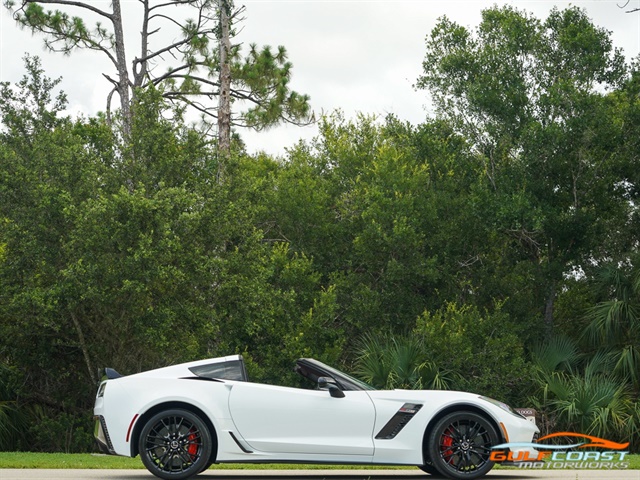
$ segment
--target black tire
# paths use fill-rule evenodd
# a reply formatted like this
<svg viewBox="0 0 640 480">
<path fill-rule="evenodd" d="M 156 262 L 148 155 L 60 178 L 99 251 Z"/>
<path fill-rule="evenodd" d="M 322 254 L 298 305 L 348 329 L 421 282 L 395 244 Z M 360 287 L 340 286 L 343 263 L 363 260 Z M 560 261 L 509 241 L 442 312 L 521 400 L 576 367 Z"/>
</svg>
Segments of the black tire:
<svg viewBox="0 0 640 480">
<path fill-rule="evenodd" d="M 492 423 L 482 416 L 473 412 L 464 411 L 449 414 L 445 416 L 436 423 L 429 435 L 427 447 L 428 457 L 438 471 L 449 478 L 469 480 L 481 477 L 490 471 L 495 464 L 490 459 L 492 447 L 498 443 L 498 435 Z"/>
<path fill-rule="evenodd" d="M 205 422 L 197 415 L 189 411 L 181 409 L 173 409 L 160 412 L 149 419 L 142 429 L 139 440 L 139 452 L 144 465 L 154 475 L 164 480 L 181 480 L 189 478 L 198 474 L 208 466 L 212 452 L 211 434 Z"/>
<path fill-rule="evenodd" d="M 420 469 L 426 473 L 430 475 L 433 475 L 440 476 L 441 474 L 435 467 L 431 461 L 426 461 L 424 465 L 419 466 Z"/>
<path fill-rule="evenodd" d="M 210 468 L 211 468 L 211 466 L 215 464 L 215 461 L 211 461 L 211 458 L 203 467 L 199 473 L 203 473 L 204 472 Z"/>
</svg>

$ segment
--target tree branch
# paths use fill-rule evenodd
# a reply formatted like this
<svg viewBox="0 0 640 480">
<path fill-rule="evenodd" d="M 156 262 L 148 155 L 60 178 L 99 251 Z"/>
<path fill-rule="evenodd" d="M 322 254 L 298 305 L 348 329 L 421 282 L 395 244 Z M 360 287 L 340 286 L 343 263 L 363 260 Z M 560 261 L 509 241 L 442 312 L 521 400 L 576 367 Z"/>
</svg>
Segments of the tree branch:
<svg viewBox="0 0 640 480">
<path fill-rule="evenodd" d="M 110 20 L 113 21 L 113 15 L 109 13 L 99 9 L 93 6 L 83 2 L 79 2 L 68 0 L 23 0 L 22 7 L 23 10 L 25 5 L 33 3 L 52 4 L 71 6 L 82 8 L 89 10 Z"/>
<path fill-rule="evenodd" d="M 149 16 L 149 20 L 152 20 L 156 18 L 162 18 L 167 20 L 173 23 L 177 26 L 182 29 L 183 25 L 179 23 L 179 22 L 172 18 L 162 14 L 154 14 Z"/>
<path fill-rule="evenodd" d="M 117 90 L 116 86 L 109 92 L 107 99 L 106 112 L 106 120 L 108 125 L 110 126 L 112 125 L 111 108 L 111 103 L 113 95 Z M 110 80 L 108 77 L 107 78 Z"/>
<path fill-rule="evenodd" d="M 191 36 L 183 39 L 168 46 L 154 52 L 142 58 L 138 58 L 134 59 L 134 64 L 137 63 L 147 62 L 152 59 L 163 54 L 168 52 L 173 49 L 176 49 L 185 44 L 189 43 L 196 35 Z M 211 32 L 205 31 L 203 32 L 198 32 L 198 34 L 205 34 Z"/>
<path fill-rule="evenodd" d="M 176 0 L 172 1 L 150 7 L 150 11 L 168 6 L 175 6 L 188 4 L 195 3 L 195 1 L 193 0 Z"/>
<path fill-rule="evenodd" d="M 153 85 L 157 85 L 163 81 L 172 78 L 186 78 L 190 76 L 186 75 L 176 75 L 176 73 L 181 71 L 192 67 L 192 65 L 187 65 L 185 64 L 178 67 L 172 69 L 160 76 L 149 80 Z M 198 79 L 198 77 L 192 77 L 190 78 Z M 198 62 L 196 65 L 200 65 Z"/>
</svg>

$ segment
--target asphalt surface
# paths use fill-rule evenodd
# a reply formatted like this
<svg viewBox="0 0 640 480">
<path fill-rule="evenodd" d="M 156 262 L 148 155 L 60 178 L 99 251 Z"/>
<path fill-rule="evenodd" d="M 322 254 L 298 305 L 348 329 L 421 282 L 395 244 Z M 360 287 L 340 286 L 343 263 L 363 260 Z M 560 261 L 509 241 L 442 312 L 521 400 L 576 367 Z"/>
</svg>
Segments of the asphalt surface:
<svg viewBox="0 0 640 480">
<path fill-rule="evenodd" d="M 424 480 L 442 478 L 425 474 L 418 470 L 414 472 L 409 470 L 297 470 L 219 470 L 211 469 L 195 477 L 196 480 L 272 480 L 280 479 L 293 480 Z M 158 480 L 145 470 L 86 470 L 0 469 L 0 480 Z M 640 480 L 640 470 L 512 470 L 494 470 L 482 478 L 488 480 Z"/>
</svg>

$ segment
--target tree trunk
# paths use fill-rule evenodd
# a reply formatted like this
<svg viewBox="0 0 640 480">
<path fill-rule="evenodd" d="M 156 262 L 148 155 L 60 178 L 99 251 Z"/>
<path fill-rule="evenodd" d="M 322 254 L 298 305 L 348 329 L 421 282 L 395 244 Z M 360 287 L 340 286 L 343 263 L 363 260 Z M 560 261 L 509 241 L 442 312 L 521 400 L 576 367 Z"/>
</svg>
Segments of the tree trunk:
<svg viewBox="0 0 640 480">
<path fill-rule="evenodd" d="M 220 29 L 219 30 L 219 48 L 220 64 L 219 77 L 218 120 L 218 147 L 219 153 L 218 176 L 218 181 L 222 183 L 224 175 L 224 169 L 230 156 L 231 144 L 230 136 L 231 122 L 231 107 L 230 103 L 231 77 L 229 54 L 231 49 L 229 20 L 231 8 L 230 0 L 218 0 Z"/>
<path fill-rule="evenodd" d="M 554 313 L 555 291 L 555 286 L 556 285 L 552 284 L 548 292 L 548 296 L 546 301 L 544 315 L 544 323 L 545 337 L 547 340 L 551 339 L 553 335 L 554 319 Z"/>
<path fill-rule="evenodd" d="M 93 384 L 97 384 L 97 370 L 94 369 L 90 358 L 89 351 L 80 323 L 74 313 L 70 311 L 70 316 L 71 318 L 77 333 L 81 350 L 83 355 L 89 376 Z"/>
<path fill-rule="evenodd" d="M 113 10 L 112 21 L 113 19 L 115 45 L 118 74 L 117 90 L 120 97 L 121 107 L 121 111 L 123 119 L 123 134 L 125 138 L 129 138 L 131 130 L 131 115 L 130 106 L 129 79 L 125 51 L 125 44 L 121 10 L 120 0 L 112 0 Z"/>
<path fill-rule="evenodd" d="M 141 37 L 140 56 L 141 62 L 134 58 L 133 77 L 133 84 L 134 88 L 138 88 L 142 86 L 147 79 L 148 67 L 148 61 L 146 59 L 149 54 L 149 23 L 150 11 L 149 0 L 140 0 L 143 6 L 143 15 L 142 28 L 140 33 Z"/>
</svg>

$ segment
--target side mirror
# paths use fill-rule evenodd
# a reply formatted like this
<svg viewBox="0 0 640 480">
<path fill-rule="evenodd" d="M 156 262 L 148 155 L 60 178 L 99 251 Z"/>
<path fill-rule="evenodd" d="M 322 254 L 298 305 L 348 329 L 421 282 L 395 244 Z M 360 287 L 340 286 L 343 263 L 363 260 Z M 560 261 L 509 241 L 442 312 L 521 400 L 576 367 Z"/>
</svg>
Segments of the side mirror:
<svg viewBox="0 0 640 480">
<path fill-rule="evenodd" d="M 334 379 L 326 377 L 318 377 L 318 385 L 319 389 L 324 390 L 328 390 L 332 398 L 344 398 L 345 396 L 344 392 L 339 388 Z"/>
</svg>

